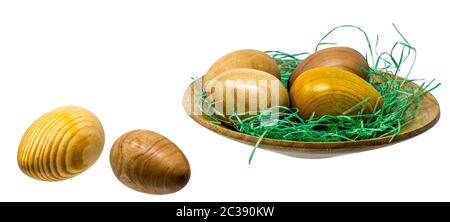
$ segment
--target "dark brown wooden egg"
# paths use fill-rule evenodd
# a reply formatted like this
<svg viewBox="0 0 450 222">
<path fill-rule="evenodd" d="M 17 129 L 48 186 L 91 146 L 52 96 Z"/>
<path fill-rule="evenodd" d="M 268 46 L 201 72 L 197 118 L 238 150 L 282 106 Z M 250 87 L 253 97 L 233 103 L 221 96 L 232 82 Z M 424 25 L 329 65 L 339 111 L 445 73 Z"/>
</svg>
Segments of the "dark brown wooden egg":
<svg viewBox="0 0 450 222">
<path fill-rule="evenodd" d="M 289 87 L 291 87 L 295 80 L 304 72 L 314 68 L 325 67 L 338 67 L 353 73 L 365 79 L 367 75 L 367 71 L 369 68 L 364 56 L 357 51 L 351 48 L 345 47 L 332 47 L 324 49 L 318 51 L 309 56 L 303 61 L 300 64 L 292 73 L 289 80 Z"/>
<path fill-rule="evenodd" d="M 157 133 L 146 130 L 134 130 L 123 135 L 117 139 L 112 148 L 110 154 L 110 163 L 116 177 L 124 184 L 134 190 L 151 194 L 167 194 L 179 191 L 187 184 L 190 178 L 190 166 L 188 160 L 180 149 L 172 141 Z"/>
</svg>

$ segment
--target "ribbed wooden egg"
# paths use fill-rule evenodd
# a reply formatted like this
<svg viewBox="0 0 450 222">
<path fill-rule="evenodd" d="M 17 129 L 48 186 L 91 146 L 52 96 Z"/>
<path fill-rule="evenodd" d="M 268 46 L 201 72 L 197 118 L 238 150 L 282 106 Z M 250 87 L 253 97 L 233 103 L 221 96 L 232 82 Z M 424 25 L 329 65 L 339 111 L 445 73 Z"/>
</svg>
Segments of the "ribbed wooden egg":
<svg viewBox="0 0 450 222">
<path fill-rule="evenodd" d="M 279 79 L 281 79 L 277 63 L 270 56 L 265 53 L 261 51 L 250 49 L 245 49 L 232 52 L 222 57 L 213 64 L 208 71 L 206 75 L 203 76 L 203 81 L 206 86 L 206 82 L 214 78 L 218 75 L 226 71 L 238 68 L 247 68 L 254 69 L 266 72 L 270 74 Z"/>
<path fill-rule="evenodd" d="M 367 74 L 366 70 L 370 70 L 364 56 L 357 51 L 351 48 L 345 47 L 332 47 L 324 49 L 318 51 L 309 56 L 303 61 L 300 64 L 292 73 L 289 80 L 289 86 L 292 86 L 297 77 L 304 72 L 314 68 L 323 67 L 338 67 L 340 68 L 356 74 L 365 80 Z"/>
<path fill-rule="evenodd" d="M 102 125 L 95 115 L 83 108 L 70 106 L 55 109 L 45 114 L 33 123 L 24 134 L 18 149 L 18 164 L 21 170 L 27 175 L 33 178 L 46 181 L 57 181 L 67 179 L 75 176 L 83 172 L 96 162 L 102 151 L 104 144 L 104 131 Z"/>
<path fill-rule="evenodd" d="M 175 192 L 183 188 L 188 182 L 190 178 L 190 166 L 188 160 L 180 149 L 172 141 L 157 133 L 146 130 L 134 130 L 123 135 L 117 139 L 112 148 L 110 154 L 110 163 L 116 177 L 124 184 L 130 188 L 142 192 L 152 194 L 167 194 Z"/>
<path fill-rule="evenodd" d="M 281 81 L 276 78 L 272 75 L 265 72 L 253 69 L 240 68 L 227 71 L 210 80 L 205 88 L 209 101 L 213 103 L 216 110 L 222 113 L 226 119 L 235 112 L 241 114 L 246 113 L 249 115 L 257 115 L 262 110 L 275 106 L 289 106 L 289 95 L 286 88 L 282 85 Z"/>
<path fill-rule="evenodd" d="M 300 116 L 304 118 L 309 118 L 315 111 L 315 117 L 320 117 L 324 115 L 339 115 L 368 98 L 370 98 L 365 109 L 365 113 L 372 113 L 376 106 L 378 98 L 379 100 L 377 107 L 381 107 L 383 101 L 379 93 L 374 87 L 364 80 L 351 72 L 338 68 L 327 68 L 325 67 L 312 69 L 305 72 L 296 79 L 290 90 L 290 96 L 292 105 L 298 108 Z M 361 110 L 360 108 L 348 114 L 349 115 L 354 114 Z"/>
</svg>

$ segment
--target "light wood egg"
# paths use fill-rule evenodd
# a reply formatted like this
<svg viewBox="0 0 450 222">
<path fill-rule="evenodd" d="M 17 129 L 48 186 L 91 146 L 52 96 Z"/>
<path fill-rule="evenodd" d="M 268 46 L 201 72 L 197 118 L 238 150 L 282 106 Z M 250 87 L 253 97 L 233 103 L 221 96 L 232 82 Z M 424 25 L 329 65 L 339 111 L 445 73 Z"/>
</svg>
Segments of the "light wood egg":
<svg viewBox="0 0 450 222">
<path fill-rule="evenodd" d="M 270 74 L 279 79 L 281 79 L 277 63 L 270 56 L 263 52 L 258 50 L 247 49 L 240 50 L 234 51 L 222 57 L 213 64 L 208 71 L 203 77 L 203 81 L 205 86 L 207 82 L 212 79 L 224 72 L 227 71 L 238 68 L 245 68 L 254 69 L 266 72 Z"/>
<path fill-rule="evenodd" d="M 190 166 L 188 161 L 184 154 L 175 144 L 165 137 L 157 133 L 146 130 L 135 130 L 126 133 L 117 139 L 112 148 L 110 154 L 110 163 L 115 176 L 124 184 L 130 188 L 140 192 L 152 194 L 167 194 L 179 191 L 187 184 L 190 178 Z"/>
<path fill-rule="evenodd" d="M 205 88 L 209 101 L 214 104 L 214 108 L 220 113 L 224 114 L 223 118 L 227 119 L 235 113 L 242 114 L 246 113 L 246 116 L 257 115 L 263 110 L 276 106 L 289 106 L 289 96 L 288 92 L 279 79 L 268 73 L 253 69 L 240 68 L 227 71 L 210 80 Z"/>
<path fill-rule="evenodd" d="M 366 78 L 369 68 L 366 60 L 364 56 L 357 51 L 351 48 L 347 47 L 330 47 L 318 51 L 312 54 L 305 59 L 300 64 L 292 73 L 289 80 L 289 87 L 292 85 L 298 76 L 307 71 L 314 68 L 325 67 L 338 67 L 358 75 L 359 76 L 364 79 Z"/>
<path fill-rule="evenodd" d="M 290 95 L 292 106 L 299 108 L 299 115 L 307 120 L 314 112 L 316 117 L 320 117 L 326 115 L 339 115 L 368 98 L 369 98 L 364 113 L 372 113 L 376 107 L 381 107 L 383 103 L 382 97 L 374 87 L 358 76 L 346 70 L 338 68 L 329 68 L 325 67 L 312 69 L 305 72 L 296 79 L 290 90 Z M 355 114 L 362 109 L 358 108 L 347 115 Z"/>
<path fill-rule="evenodd" d="M 46 181 L 58 181 L 67 179 L 75 176 L 86 170 L 96 162 L 102 152 L 105 140 L 104 131 L 100 122 L 94 114 L 84 108 L 72 106 L 68 106 L 55 109 L 47 113 L 35 121 L 28 129 L 23 136 L 18 149 L 18 164 L 21 170 L 27 175 L 33 178 Z"/>
</svg>

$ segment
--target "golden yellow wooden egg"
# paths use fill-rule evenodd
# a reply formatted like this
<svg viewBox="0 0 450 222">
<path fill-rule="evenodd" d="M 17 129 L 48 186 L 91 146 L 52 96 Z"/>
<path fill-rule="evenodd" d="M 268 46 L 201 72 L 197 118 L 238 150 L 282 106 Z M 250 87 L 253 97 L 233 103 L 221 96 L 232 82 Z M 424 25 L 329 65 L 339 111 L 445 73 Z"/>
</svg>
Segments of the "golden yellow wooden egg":
<svg viewBox="0 0 450 222">
<path fill-rule="evenodd" d="M 247 68 L 254 69 L 266 72 L 270 74 L 279 79 L 281 79 L 277 63 L 270 56 L 265 53 L 261 51 L 250 49 L 245 49 L 232 52 L 222 57 L 213 64 L 208 71 L 206 75 L 203 76 L 203 81 L 206 85 L 207 81 L 211 80 L 218 75 L 226 71 L 238 68 Z"/>
<path fill-rule="evenodd" d="M 339 115 L 368 98 L 370 98 L 365 109 L 365 113 L 372 113 L 376 106 L 378 98 L 379 100 L 377 107 L 382 107 L 383 101 L 379 93 L 374 87 L 364 80 L 351 72 L 338 68 L 330 68 L 325 67 L 308 70 L 297 78 L 291 87 L 290 92 L 291 104 L 299 109 L 299 115 L 304 118 L 309 118 L 314 112 L 316 117 L 320 117 L 324 115 Z M 359 108 L 347 115 L 354 114 L 362 109 Z"/>
<path fill-rule="evenodd" d="M 57 181 L 67 179 L 75 176 L 83 172 L 96 162 L 102 151 L 104 144 L 104 131 L 100 122 L 94 114 L 83 108 L 70 106 L 55 109 L 45 114 L 33 123 L 24 134 L 18 149 L 18 164 L 21 170 L 27 175 L 33 178 L 46 181 Z"/>
<path fill-rule="evenodd" d="M 217 76 L 209 81 L 205 88 L 209 101 L 214 104 L 214 108 L 219 112 L 223 114 L 225 119 L 234 114 L 235 112 L 239 114 L 246 114 L 246 116 L 257 115 L 261 111 L 276 106 L 289 106 L 289 96 L 287 90 L 277 78 L 272 75 L 265 72 L 253 69 L 240 68 L 227 71 Z"/>
<path fill-rule="evenodd" d="M 362 78 L 365 79 L 367 75 L 367 71 L 369 68 L 364 56 L 357 51 L 351 48 L 345 47 L 332 47 L 324 49 L 318 51 L 309 56 L 303 61 L 300 64 L 292 73 L 289 80 L 289 88 L 293 84 L 297 77 L 304 72 L 314 68 L 323 67 L 338 67 L 340 68 L 356 74 Z"/>
<path fill-rule="evenodd" d="M 183 188 L 188 183 L 190 176 L 190 166 L 188 161 L 184 154 L 175 144 L 165 137 L 157 133 L 146 130 L 134 130 L 123 135 L 117 139 L 112 148 L 110 154 L 110 163 L 116 177 L 125 185 L 137 191 L 153 194 L 167 194 L 175 192 Z"/>
</svg>

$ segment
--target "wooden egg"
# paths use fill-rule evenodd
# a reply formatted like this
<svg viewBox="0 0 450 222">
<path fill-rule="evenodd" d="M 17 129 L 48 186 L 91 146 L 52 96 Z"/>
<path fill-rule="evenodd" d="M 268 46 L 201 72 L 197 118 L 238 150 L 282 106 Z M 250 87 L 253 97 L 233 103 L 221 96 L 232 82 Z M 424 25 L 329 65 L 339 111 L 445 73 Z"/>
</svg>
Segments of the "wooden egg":
<svg viewBox="0 0 450 222">
<path fill-rule="evenodd" d="M 190 166 L 188 161 L 184 154 L 174 143 L 160 134 L 146 130 L 134 130 L 123 135 L 117 139 L 112 148 L 110 154 L 110 163 L 115 176 L 124 184 L 134 190 L 151 194 L 167 194 L 176 192 L 184 187 L 188 182 L 190 178 Z"/>
<path fill-rule="evenodd" d="M 209 101 L 213 103 L 216 110 L 223 114 L 225 119 L 236 112 L 239 114 L 257 115 L 262 110 L 275 106 L 289 106 L 289 95 L 286 88 L 282 85 L 281 81 L 272 75 L 265 72 L 253 69 L 241 68 L 227 71 L 210 80 L 205 88 Z"/>
<path fill-rule="evenodd" d="M 273 75 L 278 79 L 281 79 L 277 63 L 270 56 L 265 53 L 261 51 L 249 49 L 245 49 L 232 52 L 222 57 L 211 66 L 206 75 L 203 76 L 204 86 L 210 80 L 214 78 L 218 75 L 226 71 L 238 68 L 247 68 L 254 69 L 266 72 Z"/>
<path fill-rule="evenodd" d="M 312 69 L 305 72 L 296 79 L 290 90 L 291 104 L 299 109 L 299 115 L 305 119 L 309 118 L 315 111 L 315 117 L 320 117 L 324 115 L 339 115 L 368 98 L 370 98 L 364 113 L 372 113 L 376 106 L 377 101 L 380 97 L 377 107 L 381 107 L 383 101 L 379 93 L 374 87 L 364 80 L 351 72 L 338 68 L 329 68 L 325 67 Z M 347 115 L 355 114 L 361 109 L 359 108 Z"/>
<path fill-rule="evenodd" d="M 70 106 L 55 109 L 45 114 L 33 123 L 24 134 L 18 149 L 18 164 L 21 170 L 27 175 L 33 178 L 46 181 L 58 181 L 67 179 L 75 176 L 83 172 L 96 162 L 102 151 L 104 144 L 104 131 L 102 125 L 95 115 L 83 108 Z"/>
<path fill-rule="evenodd" d="M 324 49 L 318 51 L 309 56 L 303 61 L 300 64 L 292 73 L 289 80 L 289 88 L 293 84 L 297 77 L 304 72 L 314 68 L 323 67 L 338 67 L 340 68 L 356 74 L 362 78 L 365 79 L 368 73 L 364 70 L 370 70 L 364 56 L 357 51 L 351 48 L 345 47 L 333 47 Z"/>
</svg>

